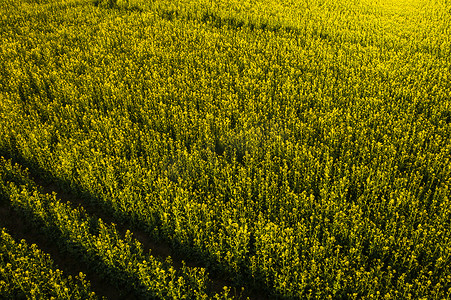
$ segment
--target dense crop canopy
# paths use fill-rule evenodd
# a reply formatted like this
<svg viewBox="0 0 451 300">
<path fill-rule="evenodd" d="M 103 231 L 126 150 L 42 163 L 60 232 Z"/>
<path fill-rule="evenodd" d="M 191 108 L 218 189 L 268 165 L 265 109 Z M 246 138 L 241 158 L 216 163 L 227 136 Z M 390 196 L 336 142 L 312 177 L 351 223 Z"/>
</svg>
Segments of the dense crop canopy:
<svg viewBox="0 0 451 300">
<path fill-rule="evenodd" d="M 251 290 L 261 290 L 271 297 L 333 299 L 345 298 L 414 299 L 440 299 L 451 297 L 451 198 L 451 7 L 447 1 L 328 1 L 139 0 L 99 1 L 56 1 L 5 1 L 1 4 L 0 87 L 0 153 L 28 167 L 35 176 L 60 185 L 118 219 L 145 230 L 153 239 L 168 242 L 179 255 L 201 262 L 211 274 L 229 278 Z M 174 291 L 161 289 L 155 282 L 175 282 L 175 277 L 157 277 L 146 264 L 143 268 L 157 281 L 148 282 L 137 259 L 141 254 L 128 254 L 134 266 L 121 265 L 114 254 L 94 253 L 119 268 L 118 274 L 163 298 Z M 35 215 L 40 213 L 33 199 L 53 200 L 41 194 L 5 188 L 3 193 L 11 203 Z M 182 283 L 179 289 L 188 299 L 209 294 L 203 285 L 197 287 Z M 83 223 L 81 215 L 55 203 L 54 209 Z M 105 225 L 105 232 L 114 236 L 115 229 Z M 4 178 L 20 186 L 18 178 Z M 133 243 L 117 237 L 116 243 Z M 184 272 L 177 277 L 190 282 Z"/>
</svg>

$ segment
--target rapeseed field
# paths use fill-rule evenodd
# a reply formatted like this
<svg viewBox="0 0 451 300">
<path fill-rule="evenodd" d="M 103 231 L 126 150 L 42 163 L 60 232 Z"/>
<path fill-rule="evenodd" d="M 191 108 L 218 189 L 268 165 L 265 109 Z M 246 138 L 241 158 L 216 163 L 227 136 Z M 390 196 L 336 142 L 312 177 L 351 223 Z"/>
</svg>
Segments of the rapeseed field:
<svg viewBox="0 0 451 300">
<path fill-rule="evenodd" d="M 445 0 L 33 0 L 0 0 L 0 299 L 451 299 L 451 2 Z"/>
</svg>

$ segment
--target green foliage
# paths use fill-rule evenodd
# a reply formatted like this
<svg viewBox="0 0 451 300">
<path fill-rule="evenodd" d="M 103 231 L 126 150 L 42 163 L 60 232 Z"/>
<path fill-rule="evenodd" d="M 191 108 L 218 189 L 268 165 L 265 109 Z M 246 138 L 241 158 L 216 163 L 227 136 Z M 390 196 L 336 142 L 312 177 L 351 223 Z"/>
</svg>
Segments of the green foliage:
<svg viewBox="0 0 451 300">
<path fill-rule="evenodd" d="M 450 205 L 451 163 L 450 6 L 446 1 L 264 1 L 204 0 L 97 2 L 98 6 L 118 9 L 98 9 L 89 1 L 65 1 L 44 5 L 1 5 L 0 96 L 0 152 L 27 166 L 33 172 L 55 180 L 116 218 L 145 229 L 150 236 L 170 242 L 177 253 L 202 262 L 210 272 L 225 276 L 252 289 L 261 289 L 273 297 L 332 299 L 444 299 L 451 297 L 451 214 Z M 133 241 L 117 237 L 115 227 L 99 222 L 94 229 L 111 238 L 111 243 L 90 232 L 85 240 L 75 239 L 79 255 L 102 263 L 101 272 L 111 272 L 126 282 L 160 292 L 159 297 L 181 293 L 194 297 L 199 274 L 189 277 L 187 270 L 175 274 L 168 265 L 160 277 L 141 264 L 141 254 L 124 250 L 132 266 L 121 265 L 115 245 L 132 245 Z M 92 218 L 61 204 L 40 208 L 34 203 L 59 203 L 53 197 L 45 196 L 9 175 L 0 183 L 5 196 L 65 243 Z M 57 212 L 80 225 L 73 228 L 57 218 Z M 180 277 L 183 283 L 167 291 L 161 288 Z M 97 253 L 88 245 L 100 241 L 102 245 Z M 16 188 L 10 188 L 6 181 L 16 182 Z"/>
</svg>

